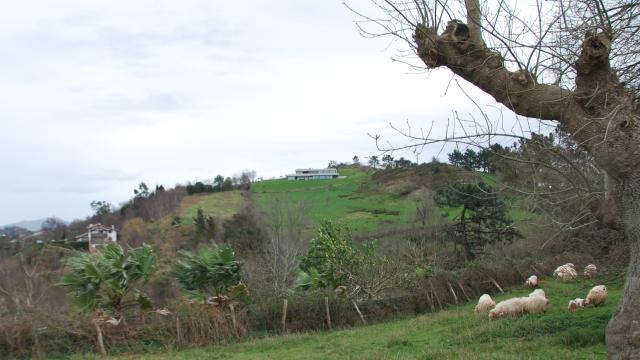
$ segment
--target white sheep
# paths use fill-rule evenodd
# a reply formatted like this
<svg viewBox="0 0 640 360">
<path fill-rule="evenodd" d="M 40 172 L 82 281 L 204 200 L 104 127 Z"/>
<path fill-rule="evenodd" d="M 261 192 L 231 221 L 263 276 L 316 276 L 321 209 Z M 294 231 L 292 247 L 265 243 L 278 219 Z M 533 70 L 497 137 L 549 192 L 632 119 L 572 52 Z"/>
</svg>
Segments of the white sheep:
<svg viewBox="0 0 640 360">
<path fill-rule="evenodd" d="M 562 280 L 563 281 L 574 281 L 577 277 L 577 270 L 576 272 L 575 267 L 572 263 L 568 263 L 558 267 L 554 272 L 553 276 L 558 279 Z"/>
<path fill-rule="evenodd" d="M 534 313 L 545 312 L 549 307 L 549 301 L 546 297 L 543 290 L 539 289 L 541 291 L 535 291 L 530 294 L 526 297 L 522 298 L 523 302 L 523 306 L 526 313 Z"/>
<path fill-rule="evenodd" d="M 475 308 L 474 313 L 479 314 L 487 312 L 491 309 L 495 307 L 496 304 L 491 297 L 487 294 L 483 294 L 479 299 L 478 303 Z"/>
<path fill-rule="evenodd" d="M 584 308 L 586 300 L 581 298 L 577 298 L 568 302 L 568 310 L 571 312 L 576 312 L 578 308 Z"/>
<path fill-rule="evenodd" d="M 526 280 L 525 285 L 526 286 L 530 288 L 535 288 L 538 284 L 538 279 L 536 275 L 532 275 Z"/>
<path fill-rule="evenodd" d="M 605 285 L 599 285 L 592 288 L 589 292 L 585 300 L 584 305 L 588 305 L 592 304 L 597 307 L 598 306 L 605 303 L 608 295 L 607 289 Z"/>
<path fill-rule="evenodd" d="M 545 297 L 546 299 L 546 295 L 543 289 L 535 289 L 529 296 L 535 295 Z"/>
<path fill-rule="evenodd" d="M 588 278 L 592 278 L 597 275 L 597 268 L 595 264 L 588 264 L 584 269 L 584 276 Z"/>
<path fill-rule="evenodd" d="M 525 311 L 524 306 L 525 301 L 520 297 L 516 297 L 518 298 L 513 298 L 499 302 L 489 313 L 489 317 L 492 319 L 495 319 L 507 316 L 512 317 L 517 317 L 523 315 Z"/>
</svg>

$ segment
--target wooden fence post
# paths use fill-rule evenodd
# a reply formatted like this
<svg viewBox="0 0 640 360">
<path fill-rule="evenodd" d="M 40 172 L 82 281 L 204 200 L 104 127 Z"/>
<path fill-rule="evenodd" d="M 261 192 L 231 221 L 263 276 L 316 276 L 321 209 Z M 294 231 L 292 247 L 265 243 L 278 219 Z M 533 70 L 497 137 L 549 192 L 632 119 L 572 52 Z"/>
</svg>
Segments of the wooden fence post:
<svg viewBox="0 0 640 360">
<path fill-rule="evenodd" d="M 460 281 L 458 280 L 457 282 L 459 286 L 467 300 L 467 301 L 471 301 L 470 297 L 469 297 L 464 288 L 464 287 Z"/>
<path fill-rule="evenodd" d="M 357 312 L 360 318 L 364 325 L 366 325 L 366 322 L 364 317 L 357 305 L 358 304 L 354 301 L 356 300 L 352 300 L 352 304 L 354 305 L 355 309 Z"/>
<path fill-rule="evenodd" d="M 493 283 L 498 289 L 500 292 L 504 294 L 504 292 L 502 288 L 500 286 L 495 279 L 490 277 L 490 279 Z"/>
<path fill-rule="evenodd" d="M 430 286 L 432 294 L 436 299 L 440 309 L 441 310 L 443 309 L 442 304 L 438 296 L 436 290 L 435 292 L 433 288 L 433 284 L 430 278 Z"/>
<path fill-rule="evenodd" d="M 454 300 L 456 304 L 457 306 L 458 304 L 458 298 L 453 288 L 450 283 L 450 282 L 447 281 L 447 283 L 452 294 L 454 298 Z"/>
<path fill-rule="evenodd" d="M 286 332 L 286 321 L 287 315 L 288 299 L 284 299 L 283 301 L 282 320 L 281 318 L 282 331 L 283 333 Z"/>
<path fill-rule="evenodd" d="M 326 314 L 328 328 L 331 329 L 332 329 L 331 318 L 330 313 L 329 302 L 329 298 L 327 297 L 324 298 Z"/>
</svg>

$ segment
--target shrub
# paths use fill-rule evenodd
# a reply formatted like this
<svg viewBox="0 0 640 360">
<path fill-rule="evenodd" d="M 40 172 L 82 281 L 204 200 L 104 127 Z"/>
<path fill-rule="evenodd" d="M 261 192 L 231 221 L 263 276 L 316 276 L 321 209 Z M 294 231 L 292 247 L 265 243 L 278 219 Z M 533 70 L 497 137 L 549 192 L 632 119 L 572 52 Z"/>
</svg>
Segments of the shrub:
<svg viewBox="0 0 640 360">
<path fill-rule="evenodd" d="M 308 252 L 301 258 L 300 269 L 307 274 L 312 274 L 316 271 L 320 279 L 316 283 L 322 287 L 327 286 L 334 288 L 345 284 L 347 280 L 348 268 L 354 265 L 358 253 L 352 244 L 350 231 L 346 226 L 332 222 L 328 220 L 322 220 L 319 227 L 317 235 L 311 240 Z"/>
</svg>

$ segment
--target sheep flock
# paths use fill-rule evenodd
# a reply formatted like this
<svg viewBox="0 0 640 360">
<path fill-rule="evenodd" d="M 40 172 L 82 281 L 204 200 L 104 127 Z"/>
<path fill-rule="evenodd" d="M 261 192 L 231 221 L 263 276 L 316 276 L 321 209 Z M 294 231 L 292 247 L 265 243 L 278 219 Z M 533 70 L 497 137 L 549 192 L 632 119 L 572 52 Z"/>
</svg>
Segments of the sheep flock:
<svg viewBox="0 0 640 360">
<path fill-rule="evenodd" d="M 489 318 L 494 319 L 509 317 L 515 318 L 528 313 L 544 313 L 551 306 L 543 289 L 538 288 L 525 297 L 514 297 L 497 303 L 487 294 L 483 294 L 479 299 L 474 311 L 477 314 L 484 314 L 488 313 Z M 567 307 L 568 311 L 573 313 L 590 305 L 597 307 L 605 303 L 608 295 L 606 285 L 597 285 L 591 289 L 585 298 L 576 298 L 570 301 Z M 577 272 L 574 264 L 568 263 L 558 267 L 553 274 L 554 278 L 563 281 L 575 281 L 577 277 Z M 585 277 L 592 279 L 597 273 L 597 267 L 593 264 L 589 264 L 585 268 L 583 273 Z M 536 288 L 539 283 L 537 275 L 532 275 L 526 281 L 524 285 L 529 288 Z"/>
</svg>

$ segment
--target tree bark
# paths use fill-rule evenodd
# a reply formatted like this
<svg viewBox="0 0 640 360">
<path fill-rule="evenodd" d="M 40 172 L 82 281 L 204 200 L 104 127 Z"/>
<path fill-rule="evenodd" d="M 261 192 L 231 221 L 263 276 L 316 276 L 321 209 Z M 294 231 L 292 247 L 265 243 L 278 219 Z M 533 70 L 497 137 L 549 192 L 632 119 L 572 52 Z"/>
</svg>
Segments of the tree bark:
<svg viewBox="0 0 640 360">
<path fill-rule="evenodd" d="M 630 262 L 628 266 L 624 288 L 620 303 L 618 308 L 608 325 L 606 333 L 606 340 L 609 359 L 640 359 L 640 176 L 636 175 L 622 185 L 618 191 L 619 198 L 617 203 L 622 204 L 620 211 L 625 225 L 625 232 L 630 248 Z"/>
<path fill-rule="evenodd" d="M 102 357 L 106 357 L 107 353 L 104 345 L 103 336 L 100 326 L 97 320 L 95 319 L 94 318 L 93 322 L 97 335 L 97 345 Z"/>
<path fill-rule="evenodd" d="M 460 219 L 461 234 L 463 241 L 463 247 L 465 259 L 465 262 L 471 262 L 473 259 L 473 254 L 470 245 L 466 228 L 466 210 L 468 209 L 464 205 L 461 212 Z"/>
</svg>

